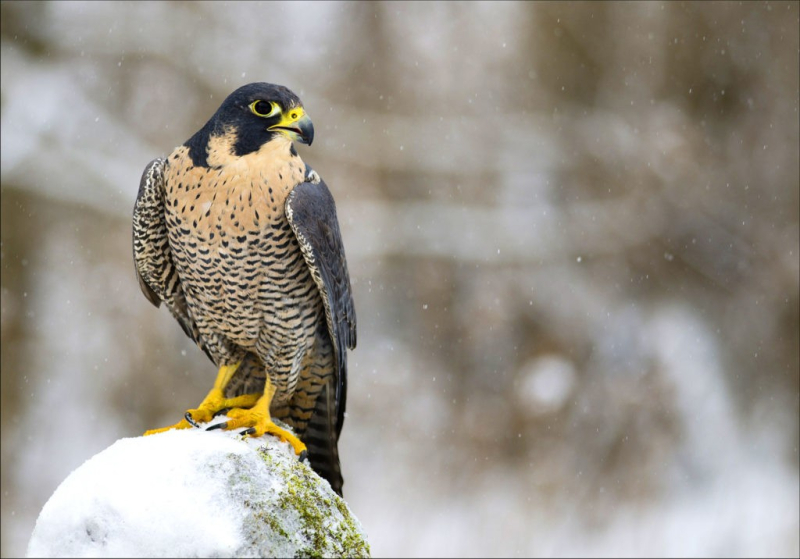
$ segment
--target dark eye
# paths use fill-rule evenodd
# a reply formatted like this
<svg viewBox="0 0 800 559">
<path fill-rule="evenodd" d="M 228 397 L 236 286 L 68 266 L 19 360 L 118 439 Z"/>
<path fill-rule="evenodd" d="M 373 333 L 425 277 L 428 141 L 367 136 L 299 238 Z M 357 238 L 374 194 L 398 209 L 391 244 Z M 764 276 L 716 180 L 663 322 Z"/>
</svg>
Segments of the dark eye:
<svg viewBox="0 0 800 559">
<path fill-rule="evenodd" d="M 258 100 L 250 104 L 251 113 L 252 112 L 258 116 L 263 117 L 271 117 L 280 112 L 280 107 L 277 103 Z"/>
</svg>

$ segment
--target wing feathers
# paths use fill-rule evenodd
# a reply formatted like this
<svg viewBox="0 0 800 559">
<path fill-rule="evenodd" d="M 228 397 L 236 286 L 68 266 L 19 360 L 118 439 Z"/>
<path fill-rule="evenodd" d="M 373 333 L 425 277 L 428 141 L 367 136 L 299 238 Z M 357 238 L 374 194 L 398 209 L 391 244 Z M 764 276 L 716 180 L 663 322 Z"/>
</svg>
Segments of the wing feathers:
<svg viewBox="0 0 800 559">
<path fill-rule="evenodd" d="M 170 251 L 164 211 L 164 183 L 166 161 L 160 158 L 154 160 L 146 167 L 142 176 L 133 214 L 133 253 L 137 278 L 143 294 L 154 306 L 159 307 L 162 300 L 181 326 L 185 333 L 203 349 L 212 361 L 215 361 L 207 345 L 201 336 L 189 310 Z"/>
<path fill-rule="evenodd" d="M 336 388 L 337 437 L 341 430 L 346 403 L 347 367 L 347 348 L 354 349 L 356 344 L 356 317 L 347 265 L 333 198 L 325 183 L 320 180 L 316 182 L 304 182 L 293 189 L 286 201 L 286 215 L 299 242 L 304 256 L 322 296 L 325 308 L 327 321 L 336 356 L 337 379 Z"/>
</svg>

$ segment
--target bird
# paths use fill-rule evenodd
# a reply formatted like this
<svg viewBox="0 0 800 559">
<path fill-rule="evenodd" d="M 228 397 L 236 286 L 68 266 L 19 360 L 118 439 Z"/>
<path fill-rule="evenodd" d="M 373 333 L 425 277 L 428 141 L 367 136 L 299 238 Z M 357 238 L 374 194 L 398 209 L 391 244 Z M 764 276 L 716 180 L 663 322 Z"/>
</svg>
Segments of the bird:
<svg viewBox="0 0 800 559">
<path fill-rule="evenodd" d="M 187 410 L 182 420 L 167 427 L 147 431 L 145 435 L 200 426 L 223 414 L 229 419 L 207 429 L 241 429 L 242 436 L 259 437 L 268 433 L 290 443 L 300 461 L 306 461 L 341 497 L 343 481 L 337 448 L 346 410 L 347 380 L 347 350 L 356 348 L 356 317 L 351 284 L 333 196 L 319 174 L 302 160 L 293 143 L 312 145 L 314 126 L 298 96 L 283 86 L 258 81 L 238 88 L 228 96 L 202 128 L 165 157 L 155 158 L 144 169 L 133 211 L 133 252 L 136 274 L 142 293 L 157 309 L 163 303 L 185 332 L 218 368 L 213 386 L 199 406 Z M 276 419 L 291 427 L 295 434 L 276 423 Z"/>
</svg>

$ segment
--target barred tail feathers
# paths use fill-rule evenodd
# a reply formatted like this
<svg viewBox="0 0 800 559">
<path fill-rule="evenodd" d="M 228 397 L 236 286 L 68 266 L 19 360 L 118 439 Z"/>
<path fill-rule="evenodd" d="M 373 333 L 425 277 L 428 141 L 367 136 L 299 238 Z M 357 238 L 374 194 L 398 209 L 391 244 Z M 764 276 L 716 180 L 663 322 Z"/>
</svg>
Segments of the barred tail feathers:
<svg viewBox="0 0 800 559">
<path fill-rule="evenodd" d="M 335 391 L 329 381 L 324 386 L 316 401 L 314 412 L 301 439 L 306 445 L 308 449 L 308 456 L 311 466 L 318 474 L 329 482 L 332 488 L 338 495 L 342 496 L 343 477 L 341 471 L 338 450 L 338 439 L 337 418 L 335 400 Z"/>
</svg>

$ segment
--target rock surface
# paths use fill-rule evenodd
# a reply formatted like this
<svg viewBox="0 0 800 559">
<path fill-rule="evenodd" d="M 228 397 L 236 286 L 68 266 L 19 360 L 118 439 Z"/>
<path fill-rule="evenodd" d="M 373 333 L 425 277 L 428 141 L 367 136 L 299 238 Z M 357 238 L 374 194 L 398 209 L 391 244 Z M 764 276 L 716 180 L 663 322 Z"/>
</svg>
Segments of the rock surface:
<svg viewBox="0 0 800 559">
<path fill-rule="evenodd" d="M 60 485 L 42 509 L 28 547 L 28 557 L 68 556 L 187 557 L 301 557 L 369 556 L 370 548 L 361 526 L 344 501 L 311 468 L 297 460 L 290 446 L 269 435 L 253 441 L 228 432 L 191 429 L 144 437 L 122 439 L 85 462 Z"/>
</svg>

